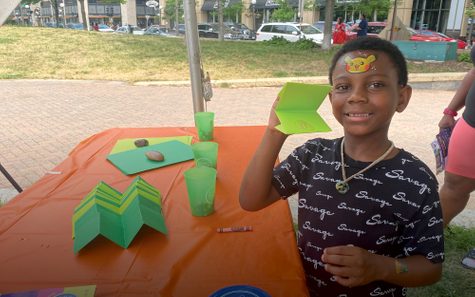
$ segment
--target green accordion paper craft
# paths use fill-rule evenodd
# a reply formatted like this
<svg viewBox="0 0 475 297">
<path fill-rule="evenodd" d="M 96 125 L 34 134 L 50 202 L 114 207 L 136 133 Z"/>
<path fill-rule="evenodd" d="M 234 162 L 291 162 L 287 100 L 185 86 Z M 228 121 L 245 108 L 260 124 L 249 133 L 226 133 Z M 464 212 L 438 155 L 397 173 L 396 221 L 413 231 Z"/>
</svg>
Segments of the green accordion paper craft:
<svg viewBox="0 0 475 297">
<path fill-rule="evenodd" d="M 277 129 L 286 134 L 310 133 L 315 132 L 327 132 L 332 130 L 317 112 L 318 109 L 327 95 L 331 91 L 331 86 L 327 85 L 323 85 L 300 83 L 288 82 L 283 87 L 279 93 L 279 102 L 275 108 L 275 112 L 280 121 L 280 125 L 276 126 Z"/>
<path fill-rule="evenodd" d="M 167 235 L 167 231 L 162 212 L 161 196 L 159 191 L 139 176 L 137 176 L 123 194 L 103 182 L 101 182 L 85 197 L 75 209 L 72 220 L 74 245 L 74 252 L 75 254 L 100 234 L 122 247 L 126 249 L 144 224 Z"/>
</svg>

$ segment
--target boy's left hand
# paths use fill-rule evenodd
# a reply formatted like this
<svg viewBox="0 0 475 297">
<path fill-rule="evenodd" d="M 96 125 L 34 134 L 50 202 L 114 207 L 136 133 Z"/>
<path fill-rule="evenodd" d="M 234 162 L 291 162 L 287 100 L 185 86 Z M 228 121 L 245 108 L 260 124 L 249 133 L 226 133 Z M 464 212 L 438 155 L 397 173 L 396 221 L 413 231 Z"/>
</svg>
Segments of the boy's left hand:
<svg viewBox="0 0 475 297">
<path fill-rule="evenodd" d="M 345 246 L 337 246 L 326 248 L 322 256 L 322 260 L 325 264 L 325 270 L 335 276 L 337 282 L 343 286 L 352 287 L 364 285 L 374 281 L 381 277 L 378 273 L 378 255 L 373 254 L 364 249 L 351 245 L 347 245 Z"/>
</svg>

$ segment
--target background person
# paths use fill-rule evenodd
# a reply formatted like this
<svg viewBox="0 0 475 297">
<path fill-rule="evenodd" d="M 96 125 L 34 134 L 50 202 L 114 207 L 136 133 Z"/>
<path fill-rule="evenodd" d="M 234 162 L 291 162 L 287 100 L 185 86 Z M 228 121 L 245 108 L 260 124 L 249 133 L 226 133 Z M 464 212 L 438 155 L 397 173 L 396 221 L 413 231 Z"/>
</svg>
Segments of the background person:
<svg viewBox="0 0 475 297">
<path fill-rule="evenodd" d="M 333 35 L 333 44 L 343 44 L 346 40 L 346 27 L 344 23 L 342 21 L 341 17 L 338 17 L 337 19 L 337 23 L 336 23 Z"/>
<path fill-rule="evenodd" d="M 363 37 L 367 36 L 368 24 L 366 17 L 364 14 L 361 14 L 360 19 L 360 21 L 356 27 L 357 33 L 357 37 Z"/>
<path fill-rule="evenodd" d="M 241 207 L 250 211 L 260 210 L 279 200 L 298 193 L 298 246 L 311 296 L 406 296 L 403 287 L 429 285 L 439 280 L 444 256 L 442 212 L 439 206 L 438 187 L 436 178 L 422 161 L 403 149 L 395 148 L 388 138 L 388 131 L 393 115 L 405 109 L 413 91 L 407 83 L 407 65 L 400 51 L 391 42 L 377 38 L 362 38 L 346 42 L 333 58 L 329 73 L 330 83 L 333 87 L 329 95 L 334 116 L 343 127 L 345 137 L 336 139 L 315 138 L 295 149 L 290 156 L 274 168 L 275 161 L 287 136 L 275 128 L 280 122 L 274 112 L 278 99 L 274 103 L 263 138 L 243 177 L 239 196 Z"/>
<path fill-rule="evenodd" d="M 451 220 L 464 209 L 470 197 L 470 193 L 475 190 L 475 159 L 473 156 L 475 144 L 475 48 L 472 48 L 471 53 L 472 62 L 474 66 L 465 76 L 459 88 L 443 113 L 444 113 L 439 123 L 439 128 L 454 127 L 450 138 L 447 159 L 447 163 L 445 167 L 444 182 L 440 190 L 440 196 L 444 220 L 444 225 L 448 225 Z M 467 255 L 462 262 L 467 267 L 475 269 L 475 247 Z M 463 107 L 465 108 L 461 116 L 456 123 L 454 118 Z"/>
</svg>

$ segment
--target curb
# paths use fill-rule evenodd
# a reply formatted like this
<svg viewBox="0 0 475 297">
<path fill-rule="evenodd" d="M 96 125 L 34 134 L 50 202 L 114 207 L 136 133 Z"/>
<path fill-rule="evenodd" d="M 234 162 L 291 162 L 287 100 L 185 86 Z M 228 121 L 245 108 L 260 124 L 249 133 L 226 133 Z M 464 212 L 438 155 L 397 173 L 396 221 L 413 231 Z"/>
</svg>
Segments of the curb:
<svg viewBox="0 0 475 297">
<path fill-rule="evenodd" d="M 287 82 L 313 83 L 316 84 L 328 84 L 328 76 L 314 76 L 312 77 L 294 77 L 272 78 L 250 79 L 211 80 L 211 82 L 213 87 L 233 88 L 244 87 L 281 87 Z M 409 84 L 410 84 L 417 88 L 432 88 L 443 89 L 448 88 L 452 90 L 457 88 L 466 73 L 462 73 L 458 72 L 454 73 L 450 72 L 446 73 L 421 73 L 409 74 Z M 136 86 L 191 86 L 191 82 L 188 80 L 183 80 L 181 81 L 139 81 L 132 84 Z"/>
</svg>

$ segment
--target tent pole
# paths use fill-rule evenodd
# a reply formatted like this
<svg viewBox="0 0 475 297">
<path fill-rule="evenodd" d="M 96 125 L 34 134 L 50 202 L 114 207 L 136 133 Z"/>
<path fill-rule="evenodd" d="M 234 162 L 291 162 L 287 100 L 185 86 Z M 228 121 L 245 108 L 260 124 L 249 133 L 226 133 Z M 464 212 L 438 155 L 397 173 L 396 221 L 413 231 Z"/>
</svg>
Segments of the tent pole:
<svg viewBox="0 0 475 297">
<path fill-rule="evenodd" d="M 197 23 L 195 4 L 195 0 L 184 0 L 185 22 L 185 36 L 188 54 L 191 84 L 192 92 L 194 113 L 204 111 L 204 105 L 202 81 L 201 59 L 200 52 Z"/>
<path fill-rule="evenodd" d="M 0 171 L 7 179 L 20 194 L 23 191 L 21 187 L 19 185 L 13 178 L 6 170 L 0 163 Z"/>
</svg>

